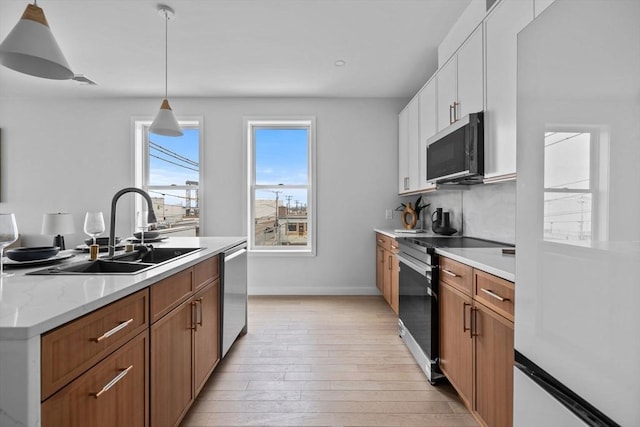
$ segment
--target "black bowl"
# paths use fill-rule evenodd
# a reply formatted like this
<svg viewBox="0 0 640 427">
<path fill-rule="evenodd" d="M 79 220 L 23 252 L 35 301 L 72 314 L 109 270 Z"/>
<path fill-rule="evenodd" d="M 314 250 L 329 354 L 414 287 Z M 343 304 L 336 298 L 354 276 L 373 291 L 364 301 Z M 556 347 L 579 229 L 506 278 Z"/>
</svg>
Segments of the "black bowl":
<svg viewBox="0 0 640 427">
<path fill-rule="evenodd" d="M 46 247 L 23 247 L 12 249 L 6 250 L 6 256 L 10 259 L 14 261 L 27 261 L 40 260 L 50 258 L 54 256 L 58 253 L 60 249 L 59 247 L 48 246 Z"/>
<path fill-rule="evenodd" d="M 108 246 L 109 241 L 109 237 L 97 237 L 96 239 L 96 243 L 100 246 Z M 89 239 L 85 239 L 84 243 L 88 246 L 93 244 L 93 240 L 94 239 L 90 238 Z M 121 237 L 115 237 L 116 245 L 121 241 Z"/>
<path fill-rule="evenodd" d="M 144 239 L 155 239 L 159 237 L 160 235 L 160 233 L 153 231 L 146 231 L 148 232 L 144 232 Z M 142 235 L 142 233 L 140 232 L 136 232 L 133 234 L 136 239 L 141 239 Z"/>
</svg>

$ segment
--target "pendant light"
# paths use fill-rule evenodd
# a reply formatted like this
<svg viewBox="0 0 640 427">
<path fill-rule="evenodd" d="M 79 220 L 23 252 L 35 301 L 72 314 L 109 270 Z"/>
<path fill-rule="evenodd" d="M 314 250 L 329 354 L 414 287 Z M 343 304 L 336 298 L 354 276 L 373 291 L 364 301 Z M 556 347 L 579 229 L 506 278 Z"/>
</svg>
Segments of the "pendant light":
<svg viewBox="0 0 640 427">
<path fill-rule="evenodd" d="M 72 79 L 74 75 L 50 29 L 42 8 L 38 7 L 37 0 L 27 6 L 20 20 L 0 45 L 0 64 L 19 72 L 39 77 L 58 80 Z"/>
<path fill-rule="evenodd" d="M 164 16 L 165 20 L 165 95 L 159 111 L 149 129 L 150 132 L 155 134 L 174 137 L 184 135 L 173 112 L 169 104 L 167 95 L 168 65 L 168 20 L 174 16 L 174 12 L 173 9 L 165 5 L 159 5 L 158 8 L 159 13 Z"/>
</svg>

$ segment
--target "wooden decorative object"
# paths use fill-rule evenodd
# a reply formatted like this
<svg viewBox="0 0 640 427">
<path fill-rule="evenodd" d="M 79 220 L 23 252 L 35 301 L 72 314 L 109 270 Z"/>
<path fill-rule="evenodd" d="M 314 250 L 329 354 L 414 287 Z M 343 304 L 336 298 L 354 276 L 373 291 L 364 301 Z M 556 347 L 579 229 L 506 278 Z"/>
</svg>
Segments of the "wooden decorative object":
<svg viewBox="0 0 640 427">
<path fill-rule="evenodd" d="M 402 222 L 405 229 L 411 229 L 415 228 L 417 222 L 418 216 L 410 203 L 408 203 L 403 211 L 402 216 Z"/>
</svg>

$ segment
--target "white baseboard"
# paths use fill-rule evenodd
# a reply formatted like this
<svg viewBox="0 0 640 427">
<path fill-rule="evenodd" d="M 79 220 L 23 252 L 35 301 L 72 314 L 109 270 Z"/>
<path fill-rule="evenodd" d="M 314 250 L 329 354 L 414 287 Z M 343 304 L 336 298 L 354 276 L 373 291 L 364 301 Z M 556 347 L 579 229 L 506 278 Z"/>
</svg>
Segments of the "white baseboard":
<svg viewBox="0 0 640 427">
<path fill-rule="evenodd" d="M 253 286 L 249 285 L 248 290 L 248 295 L 342 295 L 381 295 L 379 291 L 375 286 L 371 287 L 349 286 L 325 286 L 321 287 L 289 286 L 277 286 L 273 287 L 265 286 Z"/>
</svg>

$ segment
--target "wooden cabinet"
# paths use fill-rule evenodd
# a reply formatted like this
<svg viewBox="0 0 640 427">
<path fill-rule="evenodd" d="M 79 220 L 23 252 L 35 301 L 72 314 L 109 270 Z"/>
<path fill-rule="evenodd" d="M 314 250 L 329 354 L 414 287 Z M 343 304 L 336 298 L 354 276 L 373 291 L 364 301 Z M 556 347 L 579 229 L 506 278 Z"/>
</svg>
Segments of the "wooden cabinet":
<svg viewBox="0 0 640 427">
<path fill-rule="evenodd" d="M 480 24 L 454 56 L 442 67 L 437 72 L 437 131 L 441 130 L 468 114 L 484 110 L 483 28 Z"/>
<path fill-rule="evenodd" d="M 398 313 L 399 305 L 399 263 L 395 255 L 398 250 L 397 241 L 394 239 L 381 233 L 376 233 L 376 285 L 383 295 L 385 299 L 396 313 Z"/>
<path fill-rule="evenodd" d="M 418 191 L 419 175 L 418 153 L 420 136 L 419 129 L 419 104 L 418 97 L 414 97 L 399 115 L 399 155 L 398 159 L 399 181 L 399 194 Z"/>
<path fill-rule="evenodd" d="M 471 412 L 481 425 L 489 427 L 508 427 L 512 425 L 514 341 L 513 304 L 515 290 L 513 283 L 453 260 L 440 257 L 440 294 L 439 298 L 440 318 L 440 368 L 456 389 Z"/>
<path fill-rule="evenodd" d="M 41 413 L 43 426 L 87 427 L 107 427 L 120 426 L 143 427 L 148 425 L 148 331 L 146 330 L 127 343 L 42 403 Z"/>
<path fill-rule="evenodd" d="M 533 18 L 534 11 L 533 0 L 503 0 L 493 8 L 484 21 L 486 42 L 485 60 L 486 64 L 486 103 L 484 120 L 485 132 L 485 178 L 490 181 L 516 177 L 516 119 L 517 65 L 517 35 Z"/>
<path fill-rule="evenodd" d="M 440 282 L 439 306 L 440 314 L 440 367 L 442 371 L 456 389 L 464 402 L 470 407 L 473 394 L 473 367 L 472 348 L 473 340 L 470 334 L 470 318 L 472 303 L 472 299 L 452 286 L 444 282 Z"/>
<path fill-rule="evenodd" d="M 150 394 L 151 410 L 151 425 L 155 427 L 175 426 L 179 424 L 220 359 L 220 326 L 219 321 L 220 303 L 219 257 L 215 257 L 161 281 L 151 287 L 151 307 L 159 310 L 151 315 L 156 320 L 151 326 L 151 341 L 150 376 L 152 385 Z M 167 309 L 171 310 L 166 314 L 158 317 L 158 313 L 165 313 Z M 167 296 L 173 295 L 173 300 Z M 172 293 L 169 289 L 175 289 Z"/>
</svg>

